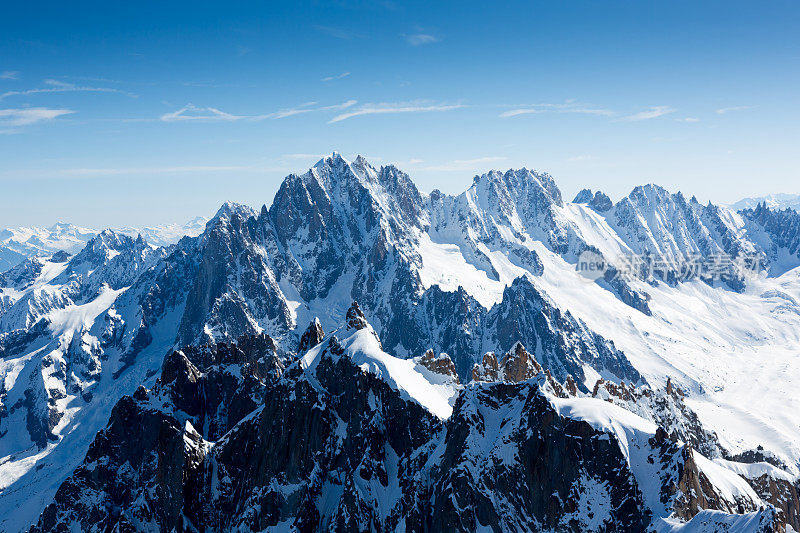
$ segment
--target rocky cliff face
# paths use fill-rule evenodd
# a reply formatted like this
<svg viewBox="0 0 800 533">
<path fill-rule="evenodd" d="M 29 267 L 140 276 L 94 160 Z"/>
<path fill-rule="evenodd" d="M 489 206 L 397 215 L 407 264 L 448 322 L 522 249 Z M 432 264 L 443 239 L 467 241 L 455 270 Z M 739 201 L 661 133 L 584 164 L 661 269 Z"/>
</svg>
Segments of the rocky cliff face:
<svg viewBox="0 0 800 533">
<path fill-rule="evenodd" d="M 677 444 L 661 429 L 642 438 L 634 431 L 623 444 L 617 432 L 565 407 L 578 400 L 602 410 L 609 403 L 590 398 L 577 398 L 568 385 L 561 388 L 561 399 L 534 378 L 545 374 L 536 360 L 519 344 L 501 360 L 508 379 L 476 381 L 460 389 L 447 357 L 428 354 L 415 362 L 397 360 L 385 354 L 356 304 L 351 306 L 346 327 L 315 346 L 305 356 L 285 367 L 268 336 L 242 337 L 236 342 L 175 351 L 166 360 L 154 389 L 141 388 L 115 405 L 108 426 L 96 436 L 81 467 L 62 485 L 32 531 L 157 529 L 230 531 L 287 528 L 301 531 L 346 530 L 474 531 L 483 527 L 498 531 L 646 531 L 666 513 L 689 520 L 705 508 L 742 513 L 763 504 L 757 495 L 716 486 L 690 446 Z M 451 411 L 439 411 L 424 388 L 449 383 L 452 391 L 441 396 Z M 645 423 L 621 419 L 623 427 Z"/>
</svg>

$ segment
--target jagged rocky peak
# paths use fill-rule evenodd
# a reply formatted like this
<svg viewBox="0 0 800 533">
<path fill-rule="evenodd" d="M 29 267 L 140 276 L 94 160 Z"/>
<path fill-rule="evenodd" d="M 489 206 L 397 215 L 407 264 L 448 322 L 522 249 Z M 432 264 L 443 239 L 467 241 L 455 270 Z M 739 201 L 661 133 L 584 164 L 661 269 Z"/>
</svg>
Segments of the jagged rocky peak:
<svg viewBox="0 0 800 533">
<path fill-rule="evenodd" d="M 10 269 L 4 272 L 0 273 L 0 287 L 11 287 L 17 289 L 23 289 L 29 286 L 41 273 L 46 261 L 45 259 L 39 256 L 34 256 L 26 259 Z"/>
<path fill-rule="evenodd" d="M 206 226 L 208 228 L 218 225 L 221 222 L 228 222 L 236 218 L 246 220 L 251 217 L 257 216 L 257 212 L 250 207 L 245 205 L 230 201 L 226 201 L 217 211 L 215 215 L 210 219 Z"/>
<path fill-rule="evenodd" d="M 145 249 L 147 245 L 141 237 L 135 238 L 122 234 L 110 229 L 105 229 L 89 241 L 85 247 L 70 260 L 70 264 L 72 268 L 78 268 L 82 265 L 90 265 L 89 270 L 99 267 L 119 255 L 128 252 Z"/>
<path fill-rule="evenodd" d="M 663 187 L 653 183 L 636 186 L 627 197 L 620 201 L 628 200 L 638 205 L 643 206 L 647 205 L 652 206 L 670 202 L 679 197 L 683 199 L 682 194 L 673 195 Z"/>
<path fill-rule="evenodd" d="M 523 213 L 542 211 L 546 206 L 552 205 L 563 206 L 561 193 L 553 178 L 548 174 L 522 168 L 517 170 L 511 169 L 505 172 L 494 170 L 474 178 L 471 188 L 475 195 L 484 202 L 497 202 L 501 208 L 510 203 L 516 204 L 517 210 Z"/>
<path fill-rule="evenodd" d="M 345 320 L 346 320 L 347 329 L 358 330 L 368 327 L 368 323 L 357 301 L 353 301 L 346 314 Z"/>
<path fill-rule="evenodd" d="M 193 365 L 183 351 L 177 350 L 166 356 L 162 365 L 162 373 L 159 381 L 163 385 L 167 385 L 172 383 L 177 379 L 185 380 L 191 383 L 196 383 L 201 375 L 200 371 Z"/>
<path fill-rule="evenodd" d="M 50 261 L 54 263 L 63 263 L 68 261 L 70 257 L 69 253 L 63 250 L 62 250 L 55 253 L 51 256 Z"/>
<path fill-rule="evenodd" d="M 518 342 L 498 360 L 494 352 L 486 352 L 481 363 L 476 363 L 472 371 L 472 380 L 477 381 L 498 381 L 510 383 L 518 383 L 529 379 L 542 372 L 542 368 L 533 355 L 529 353 L 521 343 Z"/>
<path fill-rule="evenodd" d="M 590 188 L 585 188 L 580 191 L 576 195 L 573 200 L 573 203 L 581 203 L 585 204 L 591 201 L 593 197 L 593 192 Z"/>
<path fill-rule="evenodd" d="M 775 260 L 781 255 L 780 251 L 784 251 L 790 255 L 800 259 L 800 213 L 793 208 L 786 208 L 782 210 L 768 207 L 765 203 L 758 203 L 754 209 L 744 209 L 740 211 L 741 215 L 753 225 L 757 227 L 766 234 L 771 242 L 771 246 L 766 247 L 766 251 L 771 260 Z"/>
<path fill-rule="evenodd" d="M 542 368 L 533 355 L 529 353 L 521 343 L 517 341 L 510 351 L 505 354 L 500 364 L 505 380 L 513 382 L 518 382 L 526 380 L 540 373 Z"/>
<path fill-rule="evenodd" d="M 586 204 L 594 210 L 602 213 L 608 211 L 613 207 L 613 203 L 609 197 L 604 193 L 600 191 L 593 192 L 591 189 L 586 188 L 580 191 L 573 200 L 573 203 L 577 203 Z"/>
<path fill-rule="evenodd" d="M 121 234 L 109 229 L 105 229 L 90 241 L 87 246 L 94 251 L 111 250 L 121 251 L 132 247 L 135 242 L 134 238 L 127 235 Z"/>
<path fill-rule="evenodd" d="M 416 363 L 424 367 L 431 372 L 451 378 L 458 385 L 459 379 L 455 365 L 449 355 L 445 353 L 441 353 L 437 356 L 432 349 L 428 349 L 423 355 L 414 359 Z"/>
<path fill-rule="evenodd" d="M 301 355 L 320 343 L 324 338 L 324 332 L 318 317 L 315 317 L 301 336 L 298 348 L 298 354 Z"/>
<path fill-rule="evenodd" d="M 342 190 L 348 196 L 357 194 L 354 188 L 361 189 L 368 193 L 374 209 L 385 212 L 384 214 L 399 218 L 412 225 L 420 225 L 426 222 L 427 216 L 423 208 L 423 197 L 409 176 L 393 165 L 375 167 L 368 162 L 366 158 L 360 155 L 350 163 L 337 152 L 333 152 L 331 155 L 319 161 L 304 178 L 315 177 L 326 191 Z"/>
<path fill-rule="evenodd" d="M 352 163 L 335 151 L 321 159 L 308 172 L 299 178 L 305 182 L 316 180 L 325 191 L 346 190 L 357 184 L 364 185 L 377 182 L 376 170 L 361 155 Z"/>
</svg>

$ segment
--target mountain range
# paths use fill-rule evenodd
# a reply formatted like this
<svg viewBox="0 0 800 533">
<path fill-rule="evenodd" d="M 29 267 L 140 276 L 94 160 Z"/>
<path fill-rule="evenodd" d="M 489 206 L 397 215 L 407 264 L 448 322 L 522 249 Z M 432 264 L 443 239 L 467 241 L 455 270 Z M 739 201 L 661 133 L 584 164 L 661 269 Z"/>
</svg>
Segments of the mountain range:
<svg viewBox="0 0 800 533">
<path fill-rule="evenodd" d="M 751 209 L 756 208 L 760 203 L 771 209 L 780 210 L 788 208 L 792 209 L 796 211 L 800 210 L 800 194 L 794 194 L 780 193 L 757 197 L 748 197 L 731 204 L 730 208 L 734 210 Z"/>
<path fill-rule="evenodd" d="M 0 229 L 0 272 L 7 270 L 32 256 L 48 257 L 54 253 L 61 251 L 73 254 L 80 250 L 101 231 L 80 227 L 69 223 L 59 222 L 49 227 L 20 227 Z M 202 233 L 208 220 L 206 217 L 196 217 L 185 224 L 170 224 L 138 228 L 132 227 L 124 227 L 114 230 L 119 233 L 135 237 L 141 234 L 148 243 L 155 246 L 167 246 L 175 243 L 183 236 L 196 236 Z"/>
<path fill-rule="evenodd" d="M 213 218 L 178 240 L 157 241 L 159 232 L 65 230 L 75 248 L 31 255 L 0 275 L 0 528 L 9 531 L 203 530 L 618 531 L 781 531 L 800 528 L 800 364 L 800 214 L 762 204 L 736 211 L 645 184 L 614 204 L 603 192 L 586 189 L 567 202 L 550 174 L 524 169 L 478 175 L 462 194 L 424 193 L 396 166 L 374 167 L 361 156 L 350 162 L 334 152 L 305 173 L 286 177 L 268 208 L 225 203 Z M 587 252 L 603 261 L 603 274 L 590 279 L 579 269 Z M 698 259 L 715 258 L 713 271 L 683 268 Z"/>
</svg>

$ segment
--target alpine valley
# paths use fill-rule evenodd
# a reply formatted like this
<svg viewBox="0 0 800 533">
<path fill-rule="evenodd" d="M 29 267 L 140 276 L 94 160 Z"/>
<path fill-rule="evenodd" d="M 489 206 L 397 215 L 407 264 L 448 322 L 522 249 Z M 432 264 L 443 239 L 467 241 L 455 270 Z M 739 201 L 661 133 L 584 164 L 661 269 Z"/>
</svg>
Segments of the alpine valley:
<svg viewBox="0 0 800 533">
<path fill-rule="evenodd" d="M 645 184 L 615 203 L 602 192 L 584 190 L 568 203 L 550 175 L 525 169 L 484 173 L 459 195 L 423 192 L 396 166 L 373 167 L 361 156 L 350 162 L 334 152 L 304 174 L 287 176 L 268 208 L 227 203 L 202 227 L 175 242 L 142 231 L 71 232 L 72 249 L 39 247 L 11 258 L 16 265 L 0 274 L 0 531 L 461 531 L 790 532 L 800 528 L 800 214 L 761 203 L 736 211 Z M 698 256 L 734 259 L 714 276 L 686 272 L 680 267 Z M 605 262 L 604 274 L 592 280 L 577 269 L 586 251 Z M 637 268 L 623 277 L 623 257 L 659 258 L 657 268 Z"/>
</svg>

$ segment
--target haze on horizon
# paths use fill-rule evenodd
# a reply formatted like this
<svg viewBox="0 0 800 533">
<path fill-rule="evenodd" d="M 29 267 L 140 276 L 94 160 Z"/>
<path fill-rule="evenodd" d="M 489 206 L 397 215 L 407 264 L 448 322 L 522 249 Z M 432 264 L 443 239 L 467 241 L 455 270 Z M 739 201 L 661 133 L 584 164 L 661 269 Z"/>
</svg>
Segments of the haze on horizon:
<svg viewBox="0 0 800 533">
<path fill-rule="evenodd" d="M 638 184 L 653 183 L 721 204 L 771 193 L 799 193 L 800 127 L 798 98 L 800 46 L 800 6 L 795 2 L 692 2 L 602 3 L 511 2 L 493 6 L 447 2 L 437 4 L 349 1 L 327 5 L 305 2 L 289 4 L 184 2 L 125 5 L 44 3 L 7 5 L 0 32 L 0 226 L 49 225 L 59 219 L 91 227 L 171 223 L 213 213 L 225 199 L 256 206 L 268 204 L 286 174 L 301 173 L 334 149 L 351 159 L 361 153 L 374 165 L 394 164 L 408 173 L 420 189 L 457 193 L 468 187 L 473 175 L 495 169 L 527 167 L 551 173 L 568 200 L 584 186 L 605 191 L 616 201 Z"/>
</svg>

